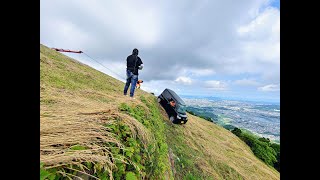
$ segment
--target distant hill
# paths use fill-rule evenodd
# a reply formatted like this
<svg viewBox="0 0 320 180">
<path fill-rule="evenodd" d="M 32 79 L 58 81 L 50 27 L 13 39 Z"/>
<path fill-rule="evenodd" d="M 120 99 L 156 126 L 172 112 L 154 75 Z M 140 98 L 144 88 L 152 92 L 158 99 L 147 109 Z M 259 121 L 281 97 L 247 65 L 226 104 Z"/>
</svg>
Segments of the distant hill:
<svg viewBox="0 0 320 180">
<path fill-rule="evenodd" d="M 164 110 L 157 102 L 155 96 L 140 89 L 136 91 L 136 99 L 132 100 L 122 94 L 124 83 L 105 74 L 40 44 L 40 175 L 40 179 L 80 179 L 76 177 L 87 179 L 260 179 L 280 179 L 280 173 L 265 164 L 255 156 L 247 145 L 236 136 L 226 129 L 195 116 L 188 114 L 189 120 L 186 125 L 174 125 L 170 123 Z"/>
</svg>

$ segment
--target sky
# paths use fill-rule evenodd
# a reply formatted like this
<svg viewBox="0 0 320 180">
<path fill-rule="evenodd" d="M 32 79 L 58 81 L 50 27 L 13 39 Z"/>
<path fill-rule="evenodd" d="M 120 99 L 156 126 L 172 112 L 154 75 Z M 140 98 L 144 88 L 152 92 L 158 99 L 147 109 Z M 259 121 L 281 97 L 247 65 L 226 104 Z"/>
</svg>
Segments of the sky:
<svg viewBox="0 0 320 180">
<path fill-rule="evenodd" d="M 139 77 L 143 82 L 141 89 L 158 95 L 166 88 L 172 89 L 179 95 L 209 96 L 235 98 L 261 101 L 280 102 L 280 0 L 179 0 L 173 1 L 131 0 L 90 0 L 48 1 L 40 0 L 40 43 L 52 48 L 60 48 L 74 50 L 81 50 L 100 63 L 97 63 L 84 54 L 63 53 L 66 55 L 124 82 L 127 56 L 131 54 L 134 48 L 139 49 L 139 57 L 143 60 L 144 68 L 139 73 Z"/>
</svg>

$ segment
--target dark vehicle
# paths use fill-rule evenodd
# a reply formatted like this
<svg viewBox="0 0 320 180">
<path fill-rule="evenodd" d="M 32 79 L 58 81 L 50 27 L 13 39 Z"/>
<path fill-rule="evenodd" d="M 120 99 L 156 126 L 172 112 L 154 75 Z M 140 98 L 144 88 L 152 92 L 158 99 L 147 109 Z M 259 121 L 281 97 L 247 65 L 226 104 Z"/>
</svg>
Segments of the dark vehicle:
<svg viewBox="0 0 320 180">
<path fill-rule="evenodd" d="M 186 113 L 186 106 L 185 102 L 172 90 L 167 88 L 158 96 L 158 102 L 163 106 L 167 113 L 171 121 L 176 124 L 185 124 L 188 120 Z"/>
</svg>

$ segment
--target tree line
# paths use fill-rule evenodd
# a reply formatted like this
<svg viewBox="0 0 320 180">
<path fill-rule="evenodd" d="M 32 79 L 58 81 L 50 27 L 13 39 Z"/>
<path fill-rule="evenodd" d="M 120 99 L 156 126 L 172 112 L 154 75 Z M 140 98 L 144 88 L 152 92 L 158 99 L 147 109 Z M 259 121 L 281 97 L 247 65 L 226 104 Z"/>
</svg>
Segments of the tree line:
<svg viewBox="0 0 320 180">
<path fill-rule="evenodd" d="M 240 129 L 232 125 L 223 125 L 224 128 L 231 131 L 231 132 L 237 136 L 247 144 L 251 149 L 255 156 L 262 160 L 264 162 L 268 165 L 273 167 L 278 171 L 280 172 L 280 144 L 274 143 L 271 142 L 269 138 L 261 137 L 256 136 L 251 133 L 243 131 Z M 211 122 L 214 122 L 212 118 L 204 115 L 201 113 L 194 112 L 189 110 L 186 111 L 191 114 L 199 117 Z"/>
<path fill-rule="evenodd" d="M 268 165 L 273 167 L 278 171 L 280 172 L 280 144 L 270 142 L 270 140 L 271 139 L 262 137 L 262 138 L 256 136 L 250 133 L 242 131 L 242 130 L 238 128 L 234 128 L 231 132 L 237 136 L 247 144 L 255 155 L 257 157 L 267 164 Z"/>
</svg>

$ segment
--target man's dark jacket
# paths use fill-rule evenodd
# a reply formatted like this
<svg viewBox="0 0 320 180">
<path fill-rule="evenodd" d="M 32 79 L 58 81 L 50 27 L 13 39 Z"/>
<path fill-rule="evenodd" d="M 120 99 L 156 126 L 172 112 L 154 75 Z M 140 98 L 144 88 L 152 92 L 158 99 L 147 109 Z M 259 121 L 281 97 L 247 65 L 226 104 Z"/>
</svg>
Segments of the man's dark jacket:
<svg viewBox="0 0 320 180">
<path fill-rule="evenodd" d="M 134 75 L 138 75 L 138 70 L 140 69 L 138 69 L 141 64 L 143 64 L 142 59 L 141 61 L 140 57 L 137 56 L 132 54 L 133 55 L 129 55 L 127 58 L 127 69 L 131 71 L 131 73 L 132 71 Z"/>
</svg>

